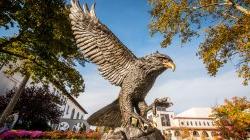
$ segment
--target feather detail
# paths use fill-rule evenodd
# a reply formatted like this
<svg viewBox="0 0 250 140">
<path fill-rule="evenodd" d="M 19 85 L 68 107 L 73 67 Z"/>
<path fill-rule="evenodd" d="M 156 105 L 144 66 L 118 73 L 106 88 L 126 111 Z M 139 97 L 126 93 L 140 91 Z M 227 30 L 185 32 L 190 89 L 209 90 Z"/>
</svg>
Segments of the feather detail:
<svg viewBox="0 0 250 140">
<path fill-rule="evenodd" d="M 92 5 L 90 11 L 87 4 L 85 2 L 83 8 L 80 7 L 78 0 L 71 0 L 72 6 L 70 9 L 71 12 L 69 16 L 71 21 L 72 28 L 73 34 L 75 37 L 77 46 L 82 53 L 85 58 L 98 65 L 98 69 L 100 72 L 100 74 L 112 84 L 119 86 L 121 86 L 123 80 L 128 73 L 131 66 L 135 65 L 135 61 L 137 60 L 136 56 L 123 44 L 121 42 L 105 25 L 100 22 L 96 16 L 95 9 L 95 3 Z"/>
</svg>

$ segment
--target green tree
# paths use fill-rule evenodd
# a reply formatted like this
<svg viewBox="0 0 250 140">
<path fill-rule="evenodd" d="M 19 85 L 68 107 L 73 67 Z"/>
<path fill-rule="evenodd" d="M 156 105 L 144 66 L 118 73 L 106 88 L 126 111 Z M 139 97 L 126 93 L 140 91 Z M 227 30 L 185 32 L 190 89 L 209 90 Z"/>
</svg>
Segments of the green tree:
<svg viewBox="0 0 250 140">
<path fill-rule="evenodd" d="M 6 117 L 10 114 L 18 98 L 29 79 L 36 83 L 41 83 L 46 84 L 51 83 L 65 94 L 70 94 L 77 96 L 84 91 L 84 86 L 82 77 L 75 68 L 77 62 L 83 64 L 84 60 L 79 53 L 75 44 L 74 41 L 68 16 L 69 12 L 64 0 L 4 0 L 0 2 L 0 27 L 5 28 L 8 30 L 18 29 L 18 33 L 11 36 L 0 36 L 0 63 L 5 66 L 5 73 L 11 75 L 17 72 L 22 74 L 24 78 L 13 99 L 7 107 L 0 119 L 0 123 L 2 123 Z"/>
<path fill-rule="evenodd" d="M 191 135 L 190 134 L 189 129 L 185 127 L 181 127 L 183 128 L 180 128 L 181 134 L 181 138 L 184 139 L 189 139 Z"/>
<path fill-rule="evenodd" d="M 150 29 L 153 35 L 158 32 L 164 35 L 164 39 L 161 43 L 162 47 L 167 47 L 175 36 L 179 35 L 182 44 L 191 40 L 194 36 L 205 35 L 205 41 L 199 45 L 198 55 L 205 65 L 210 75 L 215 76 L 219 69 L 225 65 L 228 61 L 235 60 L 236 64 L 236 68 L 239 76 L 244 79 L 243 85 L 246 85 L 250 79 L 250 29 L 250 0 L 190 0 L 192 1 L 184 0 L 148 0 L 152 7 L 151 14 L 152 18 L 150 26 Z"/>
<path fill-rule="evenodd" d="M 19 112 L 19 116 L 18 120 L 19 120 L 16 124 L 14 128 L 16 129 L 37 130 L 46 130 L 50 129 L 48 122 L 54 123 L 58 123 L 60 117 L 62 113 L 60 110 L 59 106 L 62 102 L 60 101 L 59 97 L 53 95 L 53 92 L 49 91 L 48 87 L 36 87 L 32 86 L 32 87 L 25 88 L 22 92 L 22 96 L 19 99 L 13 111 L 15 112 Z M 2 96 L 0 96 L 0 112 L 2 112 L 8 104 L 15 92 L 15 90 L 9 90 L 6 95 Z"/>
<path fill-rule="evenodd" d="M 214 117 L 214 122 L 216 126 L 218 126 L 222 136 L 227 139 L 231 138 L 236 139 L 240 139 L 244 140 L 248 138 L 247 137 L 248 133 L 250 133 L 250 101 L 248 101 L 246 97 L 234 97 L 230 100 L 225 100 L 224 104 L 214 107 L 212 113 L 211 117 Z"/>
</svg>

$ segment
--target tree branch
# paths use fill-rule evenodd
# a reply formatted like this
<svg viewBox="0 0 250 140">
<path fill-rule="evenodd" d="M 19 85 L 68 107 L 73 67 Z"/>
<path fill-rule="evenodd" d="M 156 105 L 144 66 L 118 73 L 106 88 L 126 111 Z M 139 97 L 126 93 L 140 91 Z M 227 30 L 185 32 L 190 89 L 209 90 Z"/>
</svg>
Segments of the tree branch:
<svg viewBox="0 0 250 140">
<path fill-rule="evenodd" d="M 224 0 L 230 5 L 244 14 L 250 16 L 250 11 L 247 9 L 234 2 L 233 0 Z"/>
<path fill-rule="evenodd" d="M 45 69 L 50 69 L 46 67 L 45 67 L 41 64 L 38 63 L 35 59 L 31 59 L 25 56 L 18 54 L 5 50 L 4 51 L 1 47 L 0 49 L 0 52 L 14 56 L 24 59 L 27 59 L 33 62 L 37 65 Z M 70 94 L 62 85 L 61 83 L 56 80 L 52 78 L 50 78 L 49 81 L 55 86 L 59 89 L 61 90 L 64 95 L 69 96 Z"/>
<path fill-rule="evenodd" d="M 223 3 L 214 3 L 201 6 L 195 7 L 191 7 L 191 9 L 196 10 L 202 8 L 206 8 L 212 6 L 220 6 L 229 5 L 229 3 L 225 3 L 227 2 Z"/>
<path fill-rule="evenodd" d="M 196 10 L 202 8 L 204 8 L 212 6 L 222 6 L 226 5 L 231 6 L 238 10 L 244 14 L 249 16 L 250 15 L 250 11 L 247 9 L 234 2 L 233 0 L 225 0 L 225 2 L 223 3 L 214 3 L 201 6 L 195 7 L 187 7 L 187 9 L 191 9 Z"/>
<path fill-rule="evenodd" d="M 62 92 L 64 95 L 69 96 L 70 94 L 62 85 L 59 81 L 56 80 L 52 77 L 51 76 L 48 80 L 57 88 L 62 91 Z"/>
<path fill-rule="evenodd" d="M 21 37 L 23 33 L 24 32 L 20 32 L 18 36 L 13 38 L 11 38 L 8 40 L 1 43 L 0 44 L 0 48 L 3 48 L 10 43 L 16 41 L 20 40 Z"/>
<path fill-rule="evenodd" d="M 29 58 L 22 55 L 18 54 L 5 50 L 4 51 L 1 47 L 0 50 L 0 52 L 14 56 L 24 59 L 29 59 Z"/>
<path fill-rule="evenodd" d="M 34 59 L 31 59 L 25 56 L 11 52 L 11 51 L 4 50 L 1 48 L 0 47 L 0 52 L 14 56 L 24 59 L 25 59 L 29 60 L 33 62 L 37 65 L 45 69 L 48 69 L 41 64 L 39 63 Z"/>
<path fill-rule="evenodd" d="M 237 21 L 240 19 L 232 15 L 224 13 L 222 13 L 222 16 L 227 17 L 231 17 L 231 18 L 236 20 Z"/>
</svg>

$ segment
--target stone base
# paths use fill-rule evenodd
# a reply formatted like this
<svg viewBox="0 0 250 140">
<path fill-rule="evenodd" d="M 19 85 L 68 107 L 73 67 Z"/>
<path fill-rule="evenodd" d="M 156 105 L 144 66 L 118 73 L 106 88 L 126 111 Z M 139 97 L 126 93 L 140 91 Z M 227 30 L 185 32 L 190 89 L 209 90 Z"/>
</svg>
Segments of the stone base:
<svg viewBox="0 0 250 140">
<path fill-rule="evenodd" d="M 113 130 L 112 129 L 109 133 L 105 133 L 102 137 L 101 140 L 164 140 L 164 138 L 161 133 L 158 129 L 154 129 L 151 131 L 147 133 L 143 132 L 138 128 L 134 127 L 128 127 L 126 128 L 120 127 Z"/>
</svg>

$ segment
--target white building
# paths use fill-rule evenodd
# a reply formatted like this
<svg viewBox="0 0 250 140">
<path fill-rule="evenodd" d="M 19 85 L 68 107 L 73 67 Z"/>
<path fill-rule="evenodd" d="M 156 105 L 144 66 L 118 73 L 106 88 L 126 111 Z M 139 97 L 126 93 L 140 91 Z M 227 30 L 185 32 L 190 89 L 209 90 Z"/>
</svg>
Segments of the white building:
<svg viewBox="0 0 250 140">
<path fill-rule="evenodd" d="M 87 111 L 77 102 L 75 98 L 70 95 L 63 95 L 59 90 L 53 89 L 57 92 L 55 92 L 55 96 L 58 96 L 63 103 L 62 105 L 59 105 L 60 108 L 63 113 L 60 119 L 60 123 L 58 124 L 51 124 L 52 128 L 59 130 L 64 130 L 68 129 L 77 131 L 82 127 L 86 127 L 86 129 L 89 129 L 89 126 L 86 120 L 85 121 L 85 116 L 87 113 Z M 4 95 L 6 92 L 6 91 L 10 90 L 15 87 L 18 87 L 20 83 L 21 83 L 23 78 L 20 74 L 16 74 L 10 77 L 8 77 L 3 73 L 4 69 L 0 64 L 0 95 Z"/>
<path fill-rule="evenodd" d="M 157 107 L 156 115 L 153 115 L 152 111 L 149 111 L 147 117 L 153 121 L 155 125 L 166 137 L 166 139 L 177 140 L 184 139 L 201 140 L 199 139 L 209 140 L 213 140 L 215 136 L 216 138 L 218 135 L 218 129 L 214 125 L 213 120 L 210 116 L 212 109 L 210 108 L 192 108 L 185 111 L 181 113 L 176 115 L 173 111 L 168 111 L 166 108 L 162 107 Z"/>
<path fill-rule="evenodd" d="M 21 83 L 22 78 L 20 74 L 15 74 L 15 75 L 11 77 L 7 77 L 3 72 L 3 68 L 4 69 L 0 63 L 0 95 L 4 95 L 7 91 L 12 89 L 14 87 L 18 87 L 19 83 Z"/>
<path fill-rule="evenodd" d="M 75 98 L 70 95 L 66 96 L 62 95 L 59 96 L 61 96 L 60 98 L 64 104 L 61 106 L 60 107 L 63 112 L 62 116 L 61 116 L 59 124 L 53 125 L 54 129 L 61 130 L 70 130 L 79 131 L 81 127 L 85 127 L 85 129 L 89 129 L 90 126 L 89 125 L 85 119 L 84 120 L 86 113 L 87 115 L 87 111 L 77 102 Z"/>
</svg>

